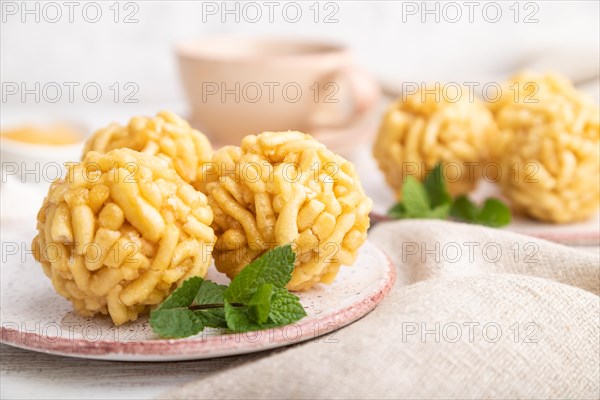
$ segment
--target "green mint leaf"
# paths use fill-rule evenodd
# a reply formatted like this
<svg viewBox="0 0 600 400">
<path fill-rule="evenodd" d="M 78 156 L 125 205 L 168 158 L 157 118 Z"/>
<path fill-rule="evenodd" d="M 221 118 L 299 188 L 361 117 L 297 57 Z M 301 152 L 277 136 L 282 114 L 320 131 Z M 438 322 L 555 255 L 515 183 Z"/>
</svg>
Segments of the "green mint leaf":
<svg viewBox="0 0 600 400">
<path fill-rule="evenodd" d="M 296 256 L 290 244 L 277 247 L 267 252 L 242 269 L 242 270 L 232 281 L 224 294 L 225 299 L 230 303 L 237 302 L 247 304 L 260 286 L 269 283 L 278 288 L 282 288 L 290 281 L 295 262 Z"/>
<path fill-rule="evenodd" d="M 226 323 L 224 308 L 215 308 L 217 309 L 195 310 L 194 314 L 199 317 L 202 321 L 205 327 L 218 328 L 227 328 L 227 321 Z"/>
<path fill-rule="evenodd" d="M 406 218 L 406 211 L 402 202 L 398 202 L 388 210 L 388 216 L 393 217 L 391 218 L 399 219 Z"/>
<path fill-rule="evenodd" d="M 225 317 L 227 322 L 227 327 L 232 331 L 239 332 L 243 332 L 264 329 L 265 327 L 258 324 L 252 321 L 249 310 L 244 307 L 234 307 L 226 300 L 224 304 Z"/>
<path fill-rule="evenodd" d="M 181 338 L 194 335 L 200 332 L 204 329 L 204 325 L 202 319 L 196 316 L 194 312 L 186 308 L 174 308 L 160 309 L 153 310 L 150 314 L 150 324 L 153 331 L 162 337 L 167 338 Z"/>
<path fill-rule="evenodd" d="M 218 304 L 224 304 L 224 292 L 228 287 L 224 285 L 220 285 L 204 279 L 197 292 L 193 303 L 197 305 Z M 206 327 L 219 328 L 227 328 L 224 310 L 221 306 L 221 308 L 203 309 L 194 310 L 195 315 L 200 318 Z"/>
<path fill-rule="evenodd" d="M 196 294 L 204 281 L 201 277 L 192 277 L 183 282 L 182 285 L 163 301 L 157 309 L 169 309 L 190 306 L 193 302 Z"/>
<path fill-rule="evenodd" d="M 479 223 L 492 227 L 499 227 L 507 225 L 511 222 L 511 213 L 509 207 L 498 199 L 491 198 L 486 200 L 479 216 Z"/>
<path fill-rule="evenodd" d="M 447 204 L 443 204 L 436 207 L 429 211 L 425 216 L 425 218 L 434 219 L 447 219 L 451 208 L 451 203 Z"/>
<path fill-rule="evenodd" d="M 204 280 L 198 277 L 193 277 L 183 282 L 181 286 L 178 288 L 154 310 L 150 314 L 150 324 L 154 332 L 162 337 L 171 338 L 179 338 L 194 335 L 203 330 L 204 326 L 203 321 L 190 310 L 188 308 L 193 302 L 196 295 Z"/>
<path fill-rule="evenodd" d="M 497 199 L 490 198 L 485 201 L 484 205 L 480 208 L 465 196 L 461 196 L 456 199 L 449 214 L 456 219 L 467 222 L 484 225 L 492 227 L 499 227 L 507 225 L 511 220 L 511 212 L 507 205 Z"/>
<path fill-rule="evenodd" d="M 452 202 L 452 198 L 449 193 L 446 184 L 441 163 L 437 163 L 432 171 L 426 175 L 424 185 L 429 201 L 430 207 L 435 208 L 444 205 L 450 205 Z"/>
<path fill-rule="evenodd" d="M 234 307 L 227 300 L 225 303 L 225 316 L 227 321 L 227 325 L 230 330 L 238 332 L 243 332 L 274 327 L 290 324 L 295 322 L 306 316 L 306 312 L 300 303 L 299 298 L 285 289 L 272 287 L 272 295 L 270 299 L 270 310 L 268 314 L 268 320 L 261 324 L 254 322 L 252 312 L 249 307 Z"/>
<path fill-rule="evenodd" d="M 388 215 L 393 218 L 423 218 L 446 219 L 452 203 L 452 199 L 447 189 L 443 174 L 442 163 L 437 163 L 433 170 L 427 174 L 423 183 L 421 183 L 415 178 L 411 176 L 408 177 L 402 188 L 402 201 L 393 206 L 388 212 Z"/>
<path fill-rule="evenodd" d="M 224 303 L 224 293 L 228 286 L 220 285 L 208 280 L 203 280 L 200 286 L 197 291 L 194 301 L 197 304 L 209 304 Z"/>
<path fill-rule="evenodd" d="M 424 187 L 418 180 L 411 176 L 409 176 L 404 184 L 402 188 L 402 203 L 408 218 L 420 218 L 426 216 L 430 208 L 428 196 Z"/>
<path fill-rule="evenodd" d="M 463 221 L 470 222 L 475 222 L 478 212 L 477 207 L 466 195 L 462 195 L 457 197 L 454 202 L 450 211 L 450 215 L 455 218 Z"/>
<path fill-rule="evenodd" d="M 274 293 L 275 288 L 272 284 L 268 283 L 260 286 L 254 294 L 248 303 L 248 308 L 252 321 L 259 324 L 264 324 L 268 319 L 271 308 L 271 299 Z"/>
<path fill-rule="evenodd" d="M 274 291 L 271 301 L 271 309 L 269 315 L 269 320 L 277 326 L 290 324 L 297 321 L 306 316 L 306 312 L 300 303 L 299 298 L 285 289 L 277 288 Z"/>
</svg>

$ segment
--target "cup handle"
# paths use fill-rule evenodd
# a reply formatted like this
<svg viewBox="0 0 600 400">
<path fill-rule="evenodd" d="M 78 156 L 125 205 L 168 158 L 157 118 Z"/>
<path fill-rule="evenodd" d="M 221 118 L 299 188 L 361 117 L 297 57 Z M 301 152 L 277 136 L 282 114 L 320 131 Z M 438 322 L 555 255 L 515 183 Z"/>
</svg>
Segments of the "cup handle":
<svg viewBox="0 0 600 400">
<path fill-rule="evenodd" d="M 352 103 L 352 110 L 346 118 L 336 123 L 326 123 L 323 119 L 331 119 L 331 107 L 329 113 L 329 118 L 322 116 L 325 108 L 320 102 L 311 116 L 309 120 L 315 131 L 326 131 L 331 134 L 333 130 L 342 130 L 358 124 L 369 115 L 372 110 L 377 106 L 381 93 L 380 85 L 373 75 L 364 69 L 357 66 L 349 66 L 332 74 L 329 79 L 322 80 L 327 83 L 344 81 L 348 82 L 348 86 Z M 338 99 L 336 108 L 338 116 L 341 112 L 341 107 Z"/>
</svg>

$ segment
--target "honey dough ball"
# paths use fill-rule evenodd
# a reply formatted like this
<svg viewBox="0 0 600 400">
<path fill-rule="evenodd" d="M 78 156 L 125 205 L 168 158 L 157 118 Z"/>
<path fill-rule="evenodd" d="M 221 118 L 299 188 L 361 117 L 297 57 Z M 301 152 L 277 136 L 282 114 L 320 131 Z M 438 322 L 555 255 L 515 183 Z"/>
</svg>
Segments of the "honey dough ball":
<svg viewBox="0 0 600 400">
<path fill-rule="evenodd" d="M 366 239 L 372 201 L 366 196 L 352 164 L 329 150 L 308 134 L 291 132 L 270 132 L 244 137 L 241 147 L 227 146 L 216 152 L 213 159 L 217 173 L 208 176 L 208 201 L 214 212 L 213 227 L 218 239 L 213 253 L 217 269 L 233 278 L 250 262 L 271 248 L 288 243 L 293 244 L 297 257 L 292 279 L 288 285 L 289 290 L 307 290 L 318 282 L 332 283 L 341 265 L 353 265 L 359 248 Z"/>
<path fill-rule="evenodd" d="M 510 201 L 515 210 L 538 220 L 556 223 L 565 223 L 587 219 L 598 210 L 600 200 L 600 110 L 589 98 L 578 92 L 566 78 L 554 74 L 540 75 L 522 73 L 512 78 L 505 86 L 501 100 L 489 107 L 494 110 L 502 138 L 501 150 L 495 157 L 501 165 L 501 184 L 503 193 Z"/>
<path fill-rule="evenodd" d="M 166 111 L 160 111 L 155 118 L 138 116 L 131 118 L 126 126 L 114 123 L 97 131 L 87 140 L 84 150 L 83 155 L 90 151 L 95 151 L 103 153 L 120 148 L 128 148 L 156 156 L 162 159 L 182 177 L 185 182 L 189 183 L 198 190 L 204 190 L 203 174 L 212 156 L 212 147 L 206 136 L 191 127 L 188 122 L 173 113 Z"/>
<path fill-rule="evenodd" d="M 482 102 L 474 98 L 470 99 L 468 89 L 462 88 L 458 95 L 440 85 L 410 94 L 405 94 L 389 107 L 383 118 L 373 150 L 373 154 L 389 185 L 395 190 L 397 197 L 401 199 L 401 189 L 408 176 L 413 176 L 419 180 L 423 181 L 427 172 L 433 169 L 439 161 L 443 164 L 449 192 L 454 195 L 470 192 L 475 187 L 489 158 L 488 143 L 496 134 L 496 126 L 491 113 Z"/>
<path fill-rule="evenodd" d="M 85 316 L 108 314 L 116 325 L 137 319 L 140 314 L 163 301 L 182 281 L 193 276 L 204 276 L 211 262 L 211 254 L 216 238 L 211 227 L 213 216 L 206 197 L 184 181 L 159 158 L 127 149 L 117 149 L 104 154 L 90 151 L 82 162 L 67 164 L 67 177 L 52 184 L 37 217 L 38 234 L 33 241 L 34 254 L 58 293 L 72 302 L 76 311 Z"/>
<path fill-rule="evenodd" d="M 519 132 L 527 132 L 531 129 L 543 125 L 557 124 L 568 127 L 572 133 L 579 134 L 590 139 L 598 138 L 597 125 L 587 123 L 597 117 L 598 108 L 589 97 L 578 91 L 566 77 L 554 73 L 540 74 L 525 71 L 514 76 L 502 85 L 501 95 L 498 101 L 488 101 L 488 107 L 493 112 L 501 136 L 510 137 Z"/>
</svg>

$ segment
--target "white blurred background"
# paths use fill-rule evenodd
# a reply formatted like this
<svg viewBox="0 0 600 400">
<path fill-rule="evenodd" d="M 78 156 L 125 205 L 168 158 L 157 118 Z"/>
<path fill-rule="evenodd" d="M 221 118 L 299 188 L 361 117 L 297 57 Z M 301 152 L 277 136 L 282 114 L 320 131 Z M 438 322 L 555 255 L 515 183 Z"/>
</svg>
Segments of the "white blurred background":
<svg viewBox="0 0 600 400">
<path fill-rule="evenodd" d="M 430 81 L 483 82 L 499 80 L 525 66 L 541 70 L 555 70 L 565 73 L 597 98 L 600 51 L 599 1 L 560 1 L 436 2 L 406 1 L 268 2 L 132 1 L 72 2 L 2 1 L 1 46 L 2 122 L 47 114 L 83 119 L 91 125 L 108 123 L 111 119 L 124 119 L 134 112 L 154 113 L 159 108 L 169 108 L 185 113 L 186 109 L 172 46 L 180 40 L 216 34 L 232 33 L 244 35 L 313 38 L 343 43 L 351 47 L 359 63 L 374 72 L 388 90 L 396 91 L 404 81 Z M 53 81 L 63 88 L 62 98 L 55 103 L 28 94 L 23 100 L 21 89 L 15 94 L 12 82 L 31 90 L 38 81 L 41 86 Z M 81 88 L 90 81 L 103 90 L 98 102 L 86 101 Z M 73 99 L 69 99 L 69 82 L 75 82 Z M 137 103 L 125 102 L 128 93 Z M 54 98 L 53 88 L 48 87 L 48 97 Z"/>
<path fill-rule="evenodd" d="M 358 63 L 374 73 L 388 94 L 397 94 L 404 82 L 498 82 L 521 69 L 562 72 L 599 102 L 600 48 L 600 1 L 335 1 L 259 2 L 221 1 L 76 1 L 2 1 L 0 34 L 1 126 L 62 119 L 82 124 L 88 133 L 113 121 L 124 123 L 133 115 L 152 115 L 161 109 L 169 109 L 187 117 L 188 111 L 179 77 L 174 45 L 186 39 L 225 34 L 286 38 L 308 38 L 344 44 L 351 48 Z M 2 185 L 2 222 L 25 220 L 29 229 L 49 182 L 34 188 L 12 182 L 14 186 Z M 364 152 L 355 162 L 365 178 L 366 191 L 373 197 L 386 186 L 369 155 L 368 146 L 361 146 Z"/>
</svg>

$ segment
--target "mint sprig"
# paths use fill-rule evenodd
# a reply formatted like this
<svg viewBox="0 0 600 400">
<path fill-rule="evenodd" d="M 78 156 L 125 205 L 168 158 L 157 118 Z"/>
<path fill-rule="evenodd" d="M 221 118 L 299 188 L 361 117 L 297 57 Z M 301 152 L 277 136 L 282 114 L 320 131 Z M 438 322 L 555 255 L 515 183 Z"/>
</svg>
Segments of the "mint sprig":
<svg viewBox="0 0 600 400">
<path fill-rule="evenodd" d="M 240 332 L 262 329 L 290 324 L 306 316 L 306 312 L 300 303 L 298 297 L 288 292 L 285 286 L 290 280 L 296 256 L 289 244 L 271 250 L 245 267 L 232 281 L 228 287 L 197 277 L 188 279 L 155 309 L 150 314 L 150 323 L 154 332 L 165 338 L 180 338 L 194 335 L 200 332 L 206 327 L 220 328 Z"/>
<path fill-rule="evenodd" d="M 511 215 L 510 210 L 507 205 L 497 199 L 490 198 L 485 201 L 482 207 L 478 207 L 469 199 L 465 196 L 459 196 L 454 202 L 450 211 L 450 215 L 455 219 L 493 227 L 500 227 L 509 224 L 511 220 Z"/>
<path fill-rule="evenodd" d="M 472 223 L 495 227 L 499 227 L 510 223 L 511 219 L 510 209 L 498 199 L 488 198 L 481 209 L 464 196 L 460 196 L 453 200 L 448 191 L 441 163 L 437 163 L 432 171 L 426 174 L 423 184 L 410 175 L 402 187 L 402 200 L 396 204 L 388 211 L 388 215 L 395 219 L 419 218 L 430 219 L 446 219 L 450 217 L 456 220 Z"/>
<path fill-rule="evenodd" d="M 232 281 L 224 294 L 225 298 L 231 302 L 238 302 L 247 303 L 262 284 L 270 283 L 277 288 L 283 288 L 291 279 L 291 275 L 294 267 L 296 255 L 289 244 L 275 248 L 253 261 L 240 272 Z"/>
<path fill-rule="evenodd" d="M 399 219 L 412 218 L 446 219 L 450 210 L 452 199 L 448 192 L 444 179 L 441 164 L 437 164 L 431 172 L 427 174 L 423 184 L 410 175 L 402 187 L 402 201 L 393 206 L 388 213 L 391 217 Z"/>
</svg>

